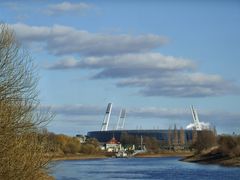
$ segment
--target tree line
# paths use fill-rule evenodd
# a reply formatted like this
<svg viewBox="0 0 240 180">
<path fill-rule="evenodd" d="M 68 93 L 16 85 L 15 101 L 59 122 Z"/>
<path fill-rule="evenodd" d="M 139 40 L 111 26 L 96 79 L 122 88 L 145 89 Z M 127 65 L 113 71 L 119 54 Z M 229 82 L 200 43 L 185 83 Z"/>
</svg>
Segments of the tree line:
<svg viewBox="0 0 240 180">
<path fill-rule="evenodd" d="M 73 137 L 62 134 L 57 134 L 50 132 L 44 131 L 46 132 L 41 135 L 46 137 L 48 149 L 49 149 L 49 155 L 54 157 L 67 155 L 72 154 L 85 154 L 90 155 L 100 154 L 101 152 L 100 146 L 98 141 L 97 140 L 93 138 L 89 138 L 83 143 L 81 143 L 78 137 Z"/>
<path fill-rule="evenodd" d="M 219 153 L 223 155 L 221 156 L 227 156 L 232 158 L 235 157 L 240 157 L 240 135 L 218 135 L 218 136 L 212 131 L 200 131 L 202 132 L 198 133 L 197 138 L 193 145 L 193 147 L 196 151 L 197 154 L 201 154 L 203 152 L 212 148 L 213 148 L 215 153 Z"/>
</svg>

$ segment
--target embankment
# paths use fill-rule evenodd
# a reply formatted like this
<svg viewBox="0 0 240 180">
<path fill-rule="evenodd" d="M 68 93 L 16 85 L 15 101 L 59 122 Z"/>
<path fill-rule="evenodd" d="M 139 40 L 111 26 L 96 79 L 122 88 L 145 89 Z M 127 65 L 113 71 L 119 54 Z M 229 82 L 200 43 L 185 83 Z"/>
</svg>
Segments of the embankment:
<svg viewBox="0 0 240 180">
<path fill-rule="evenodd" d="M 180 160 L 187 162 L 199 163 L 206 164 L 216 164 L 225 166 L 229 166 L 240 167 L 240 157 L 232 157 L 222 154 L 224 153 L 218 152 L 214 152 L 210 151 L 212 152 L 198 154 L 190 156 L 188 156 Z"/>
</svg>

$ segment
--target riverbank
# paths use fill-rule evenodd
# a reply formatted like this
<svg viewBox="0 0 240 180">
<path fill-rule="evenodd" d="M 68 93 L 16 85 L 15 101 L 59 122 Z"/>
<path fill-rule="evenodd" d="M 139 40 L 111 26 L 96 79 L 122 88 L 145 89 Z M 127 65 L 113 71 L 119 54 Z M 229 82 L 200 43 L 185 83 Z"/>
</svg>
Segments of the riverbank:
<svg viewBox="0 0 240 180">
<path fill-rule="evenodd" d="M 97 155 L 82 155 L 71 154 L 67 155 L 61 156 L 56 156 L 52 158 L 52 161 L 56 161 L 69 160 L 86 160 L 95 159 L 99 159 L 108 158 L 107 156 L 103 155 L 99 154 L 101 155 L 95 154 Z"/>
<path fill-rule="evenodd" d="M 189 156 L 183 158 L 182 161 L 195 163 L 210 164 L 216 164 L 224 166 L 240 167 L 240 157 L 230 157 L 221 153 L 217 152 L 213 153 L 212 151 L 209 152 L 200 154 Z"/>
<path fill-rule="evenodd" d="M 114 157 L 114 154 L 95 154 L 91 155 L 81 154 L 67 154 L 69 155 L 54 156 L 52 157 L 52 161 L 72 160 L 82 160 L 97 159 L 101 159 Z M 146 158 L 163 157 L 185 157 L 190 156 L 193 154 L 190 152 L 164 152 L 160 153 L 144 153 L 138 154 L 135 156 L 133 157 L 140 158 Z"/>
<path fill-rule="evenodd" d="M 182 158 L 186 157 L 194 155 L 193 154 L 193 153 L 188 151 L 186 152 L 182 151 L 176 152 L 178 151 L 174 152 L 176 151 L 165 151 L 167 152 L 155 153 L 144 153 L 138 154 L 135 156 L 133 156 L 138 158 L 139 157 L 149 158 L 160 157 L 184 157 Z"/>
</svg>

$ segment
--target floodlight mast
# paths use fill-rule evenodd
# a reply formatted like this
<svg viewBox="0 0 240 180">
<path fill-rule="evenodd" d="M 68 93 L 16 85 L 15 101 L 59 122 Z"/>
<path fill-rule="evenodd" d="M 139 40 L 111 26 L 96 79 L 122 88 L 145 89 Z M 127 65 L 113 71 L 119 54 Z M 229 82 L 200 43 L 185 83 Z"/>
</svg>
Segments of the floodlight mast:
<svg viewBox="0 0 240 180">
<path fill-rule="evenodd" d="M 115 130 L 118 130 L 120 125 L 119 126 L 121 118 L 119 117 L 121 117 L 122 109 L 121 110 L 119 114 L 119 116 Z"/>
<path fill-rule="evenodd" d="M 108 129 L 108 127 L 110 119 L 112 108 L 112 103 L 109 103 L 107 107 L 105 115 L 103 121 L 101 131 L 107 131 Z"/>
<path fill-rule="evenodd" d="M 116 128 L 116 130 L 119 130 L 124 128 L 125 121 L 126 115 L 126 109 L 121 109 L 117 123 Z"/>
<path fill-rule="evenodd" d="M 126 109 L 122 109 L 121 117 L 122 121 L 122 124 L 121 129 L 125 129 L 124 128 L 126 117 Z"/>
<path fill-rule="evenodd" d="M 200 123 L 196 109 L 195 110 L 192 104 L 191 109 L 192 115 L 194 123 L 194 125 L 197 131 L 198 130 L 202 130 L 202 128 L 200 124 Z"/>
</svg>

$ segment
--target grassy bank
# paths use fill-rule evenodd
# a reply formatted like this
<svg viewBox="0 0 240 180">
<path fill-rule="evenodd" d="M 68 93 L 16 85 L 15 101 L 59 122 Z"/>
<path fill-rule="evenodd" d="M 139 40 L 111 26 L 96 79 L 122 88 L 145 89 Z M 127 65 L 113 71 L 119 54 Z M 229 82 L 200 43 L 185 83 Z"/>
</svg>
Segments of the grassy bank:
<svg viewBox="0 0 240 180">
<path fill-rule="evenodd" d="M 220 157 L 222 158 L 210 156 L 209 157 L 203 156 L 205 157 L 199 156 L 189 156 L 191 157 L 187 157 L 183 159 L 182 160 L 186 162 L 191 162 L 207 164 L 216 164 L 226 166 L 231 166 L 240 167 L 240 157 L 236 157 L 232 158 L 228 157 Z"/>
<path fill-rule="evenodd" d="M 184 158 L 183 160 L 189 162 L 195 162 L 209 164 L 217 164 L 227 166 L 233 166 L 240 167 L 240 136 L 238 135 L 220 135 L 216 137 L 206 136 L 207 134 L 201 133 L 203 134 L 199 134 L 195 143 L 194 146 L 196 154 L 195 155 Z"/>
<path fill-rule="evenodd" d="M 189 162 L 197 163 L 210 164 L 217 164 L 225 166 L 229 166 L 240 167 L 240 157 L 233 157 L 226 155 L 222 153 L 217 149 L 210 149 L 209 151 L 203 152 L 202 153 L 190 156 L 188 156 L 182 159 L 182 161 Z"/>
</svg>

